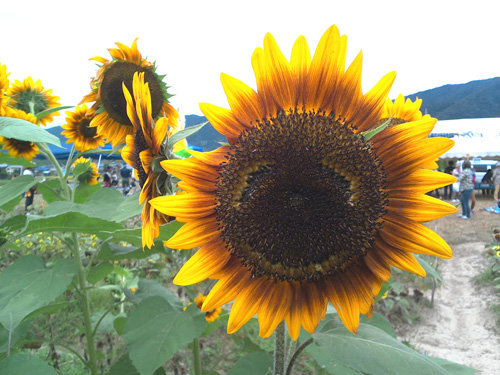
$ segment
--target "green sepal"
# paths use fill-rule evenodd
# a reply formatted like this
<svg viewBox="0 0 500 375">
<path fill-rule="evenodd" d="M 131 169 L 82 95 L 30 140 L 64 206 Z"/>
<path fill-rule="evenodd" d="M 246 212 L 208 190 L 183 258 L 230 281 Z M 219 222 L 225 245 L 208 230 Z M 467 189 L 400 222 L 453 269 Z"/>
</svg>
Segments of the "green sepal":
<svg viewBox="0 0 500 375">
<path fill-rule="evenodd" d="M 175 133 L 170 137 L 168 139 L 168 147 L 172 147 L 174 145 L 179 141 L 197 132 L 203 128 L 209 122 L 206 122 L 201 124 L 187 128 L 186 128 Z"/>
<path fill-rule="evenodd" d="M 74 106 L 60 106 L 58 107 L 50 108 L 35 114 L 35 116 L 37 119 L 37 121 L 41 118 L 48 115 L 58 111 L 70 108 L 74 108 Z"/>
<path fill-rule="evenodd" d="M 382 131 L 386 129 L 389 125 L 391 123 L 392 117 L 385 122 L 381 125 L 375 128 L 361 133 L 361 135 L 366 139 L 364 140 L 368 141 L 372 138 L 377 134 Z"/>
</svg>

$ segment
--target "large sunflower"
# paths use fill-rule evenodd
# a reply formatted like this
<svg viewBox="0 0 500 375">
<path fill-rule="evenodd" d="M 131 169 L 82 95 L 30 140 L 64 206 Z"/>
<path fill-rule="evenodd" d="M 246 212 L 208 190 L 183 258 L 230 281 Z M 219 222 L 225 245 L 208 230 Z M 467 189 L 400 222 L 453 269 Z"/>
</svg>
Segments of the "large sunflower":
<svg viewBox="0 0 500 375">
<path fill-rule="evenodd" d="M 142 215 L 142 238 L 143 246 L 152 247 L 154 238 L 159 237 L 159 226 L 167 222 L 168 218 L 156 210 L 149 204 L 149 200 L 165 192 L 162 186 L 165 182 L 166 173 L 159 166 L 155 169 L 154 162 L 156 158 L 166 158 L 164 141 L 171 129 L 179 129 L 179 115 L 175 109 L 169 105 L 164 107 L 163 112 L 168 117 L 162 117 L 155 122 L 152 115 L 151 93 L 148 84 L 145 80 L 145 73 L 134 73 L 133 84 L 133 91 L 131 95 L 124 82 L 123 91 L 127 104 L 127 111 L 135 130 L 135 134 L 126 136 L 126 145 L 122 151 L 122 157 L 132 167 L 142 189 L 139 199 L 139 203 L 144 205 Z"/>
<path fill-rule="evenodd" d="M 7 101 L 8 101 L 8 97 L 5 95 L 10 83 L 7 77 L 11 74 L 7 72 L 7 68 L 6 65 L 2 65 L 0 62 L 0 108 L 1 108 L 6 105 Z"/>
<path fill-rule="evenodd" d="M 312 60 L 304 37 L 299 37 L 293 48 L 290 62 L 282 55 L 272 35 L 266 35 L 263 49 L 255 49 L 252 62 L 257 82 L 257 91 L 232 77 L 223 74 L 221 79 L 231 110 L 203 103 L 199 106 L 213 126 L 228 139 L 229 145 L 208 153 L 192 152 L 193 158 L 161 162 L 165 169 L 182 180 L 179 184 L 186 194 L 156 198 L 150 202 L 153 207 L 185 224 L 167 243 L 168 247 L 180 249 L 201 248 L 181 269 L 174 281 L 177 285 L 189 285 L 210 278 L 218 280 L 204 302 L 202 310 L 208 311 L 234 300 L 228 324 L 228 333 L 236 331 L 257 313 L 262 338 L 270 336 L 281 321 L 286 321 L 290 336 L 296 340 L 302 327 L 312 333 L 324 315 L 328 301 L 332 303 L 346 327 L 353 332 L 358 328 L 360 313 L 370 315 L 381 284 L 389 279 L 392 266 L 424 276 L 425 272 L 412 253 L 432 254 L 448 259 L 452 256 L 450 248 L 441 238 L 421 223 L 455 212 L 454 207 L 425 195 L 427 191 L 449 184 L 454 179 L 448 175 L 422 169 L 422 165 L 452 147 L 452 140 L 426 137 L 437 120 L 428 118 L 388 127 L 369 140 L 367 131 L 376 127 L 395 74 L 387 74 L 369 93 L 363 94 L 361 86 L 361 53 L 357 56 L 349 67 L 345 68 L 346 40 L 333 25 L 323 35 Z"/>
<path fill-rule="evenodd" d="M 52 90 L 45 90 L 40 80 L 34 81 L 31 77 L 27 77 L 23 82 L 16 80 L 8 90 L 6 94 L 9 98 L 8 105 L 13 108 L 25 111 L 27 113 L 31 113 L 34 115 L 48 109 L 60 106 L 59 97 L 52 96 Z M 45 125 L 53 121 L 53 117 L 59 115 L 59 112 L 53 112 L 38 119 L 38 124 Z"/>
<path fill-rule="evenodd" d="M 94 117 L 87 114 L 88 110 L 87 106 L 85 104 L 76 107 L 74 111 L 66 111 L 66 124 L 61 126 L 65 130 L 61 133 L 68 138 L 67 143 L 74 143 L 76 150 L 82 152 L 104 146 L 105 143 L 104 136 L 97 133 L 97 128 L 88 126 L 93 118 Z"/>
<path fill-rule="evenodd" d="M 115 44 L 119 47 L 109 49 L 112 60 L 97 56 L 90 59 L 102 64 L 91 82 L 91 92 L 83 98 L 80 104 L 90 102 L 96 102 L 89 111 L 89 115 L 95 115 L 90 126 L 97 126 L 99 134 L 103 134 L 114 146 L 123 141 L 126 136 L 134 133 L 135 129 L 127 114 L 127 104 L 123 95 L 122 83 L 124 83 L 128 90 L 132 92 L 132 81 L 135 72 L 144 72 L 144 80 L 148 83 L 151 94 L 152 108 L 151 114 L 153 118 L 163 115 L 170 110 L 168 100 L 170 96 L 167 92 L 167 86 L 163 81 L 164 75 L 157 75 L 155 65 L 143 58 L 137 47 L 137 38 L 130 48 L 120 43 Z"/>
<path fill-rule="evenodd" d="M 18 158 L 23 157 L 30 162 L 39 152 L 39 147 L 33 142 L 19 140 L 11 138 L 0 137 L 0 143 L 3 147 L 3 149 L 7 150 L 9 155 Z M 0 107 L 0 116 L 22 119 L 30 122 L 36 125 L 36 119 L 31 113 L 27 113 L 22 110 L 18 110 L 5 106 L 7 107 Z"/>
</svg>

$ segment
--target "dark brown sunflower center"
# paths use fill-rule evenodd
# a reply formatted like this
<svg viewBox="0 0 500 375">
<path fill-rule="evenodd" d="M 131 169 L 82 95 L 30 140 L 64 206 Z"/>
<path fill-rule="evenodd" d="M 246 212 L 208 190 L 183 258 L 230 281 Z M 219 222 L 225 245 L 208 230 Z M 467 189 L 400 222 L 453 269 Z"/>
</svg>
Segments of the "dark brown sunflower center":
<svg viewBox="0 0 500 375">
<path fill-rule="evenodd" d="M 226 163 L 221 166 L 216 186 L 217 210 L 217 220 L 223 239 L 231 252 L 257 277 L 266 276 L 276 280 L 316 280 L 346 269 L 366 253 L 381 225 L 381 219 L 385 212 L 386 196 L 383 191 L 385 178 L 381 164 L 371 147 L 362 137 L 353 133 L 353 128 L 325 114 L 292 112 L 281 113 L 275 118 L 261 122 L 241 135 Z"/>
<path fill-rule="evenodd" d="M 148 176 L 142 164 L 140 157 L 140 153 L 145 150 L 149 149 L 149 147 L 142 130 L 137 130 L 135 137 L 135 160 L 136 168 L 139 179 L 140 186 L 143 187 L 146 181 Z"/>
<path fill-rule="evenodd" d="M 89 125 L 91 121 L 89 118 L 85 117 L 80 120 L 80 121 L 78 125 L 79 127 L 79 132 L 83 137 L 87 139 L 94 139 L 97 133 L 97 127 L 90 127 Z"/>
<path fill-rule="evenodd" d="M 23 141 L 15 139 L 9 139 L 10 146 L 14 149 L 19 153 L 26 153 L 32 151 L 34 147 L 34 143 L 27 141 Z"/>
<path fill-rule="evenodd" d="M 149 69 L 127 62 L 116 62 L 104 73 L 104 77 L 100 89 L 100 94 L 102 103 L 106 111 L 110 117 L 119 123 L 124 125 L 133 126 L 127 114 L 126 108 L 127 104 L 123 92 L 122 84 L 123 82 L 131 94 L 133 91 L 132 87 L 133 77 L 135 72 L 144 72 L 144 81 L 148 83 L 151 95 L 152 103 L 152 114 L 154 119 L 160 113 L 163 103 L 163 92 L 157 76 Z"/>
</svg>

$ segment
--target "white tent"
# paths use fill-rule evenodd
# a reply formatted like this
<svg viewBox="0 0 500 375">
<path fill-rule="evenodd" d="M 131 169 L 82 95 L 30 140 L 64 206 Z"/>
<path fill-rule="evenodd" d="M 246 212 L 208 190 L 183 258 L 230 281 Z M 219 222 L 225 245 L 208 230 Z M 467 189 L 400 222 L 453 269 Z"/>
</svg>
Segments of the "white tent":
<svg viewBox="0 0 500 375">
<path fill-rule="evenodd" d="M 449 135 L 455 142 L 455 146 L 440 158 L 445 159 L 463 158 L 467 155 L 476 158 L 500 159 L 500 118 L 482 118 L 480 119 L 470 119 L 448 120 L 438 121 L 430 136 Z"/>
</svg>

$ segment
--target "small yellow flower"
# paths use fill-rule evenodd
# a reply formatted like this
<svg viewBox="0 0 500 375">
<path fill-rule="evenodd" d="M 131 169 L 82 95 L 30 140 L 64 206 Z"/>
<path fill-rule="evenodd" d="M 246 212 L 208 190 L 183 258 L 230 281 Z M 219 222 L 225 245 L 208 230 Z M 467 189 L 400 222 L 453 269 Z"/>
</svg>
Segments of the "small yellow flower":
<svg viewBox="0 0 500 375">
<path fill-rule="evenodd" d="M 497 251 L 496 253 L 497 257 L 499 257 L 500 259 L 500 251 Z"/>
<path fill-rule="evenodd" d="M 387 291 L 383 294 L 382 299 L 386 299 L 388 296 L 388 291 Z"/>
<path fill-rule="evenodd" d="M 135 293 L 137 289 L 135 288 L 130 288 L 131 291 Z"/>
<path fill-rule="evenodd" d="M 205 318 L 207 322 L 211 323 L 218 319 L 222 311 L 221 307 L 217 307 L 214 309 L 206 312 Z M 202 305 L 206 298 L 206 296 L 205 296 L 200 293 L 197 295 L 199 296 L 194 299 L 194 303 L 195 302 L 197 307 L 201 310 Z"/>
</svg>

